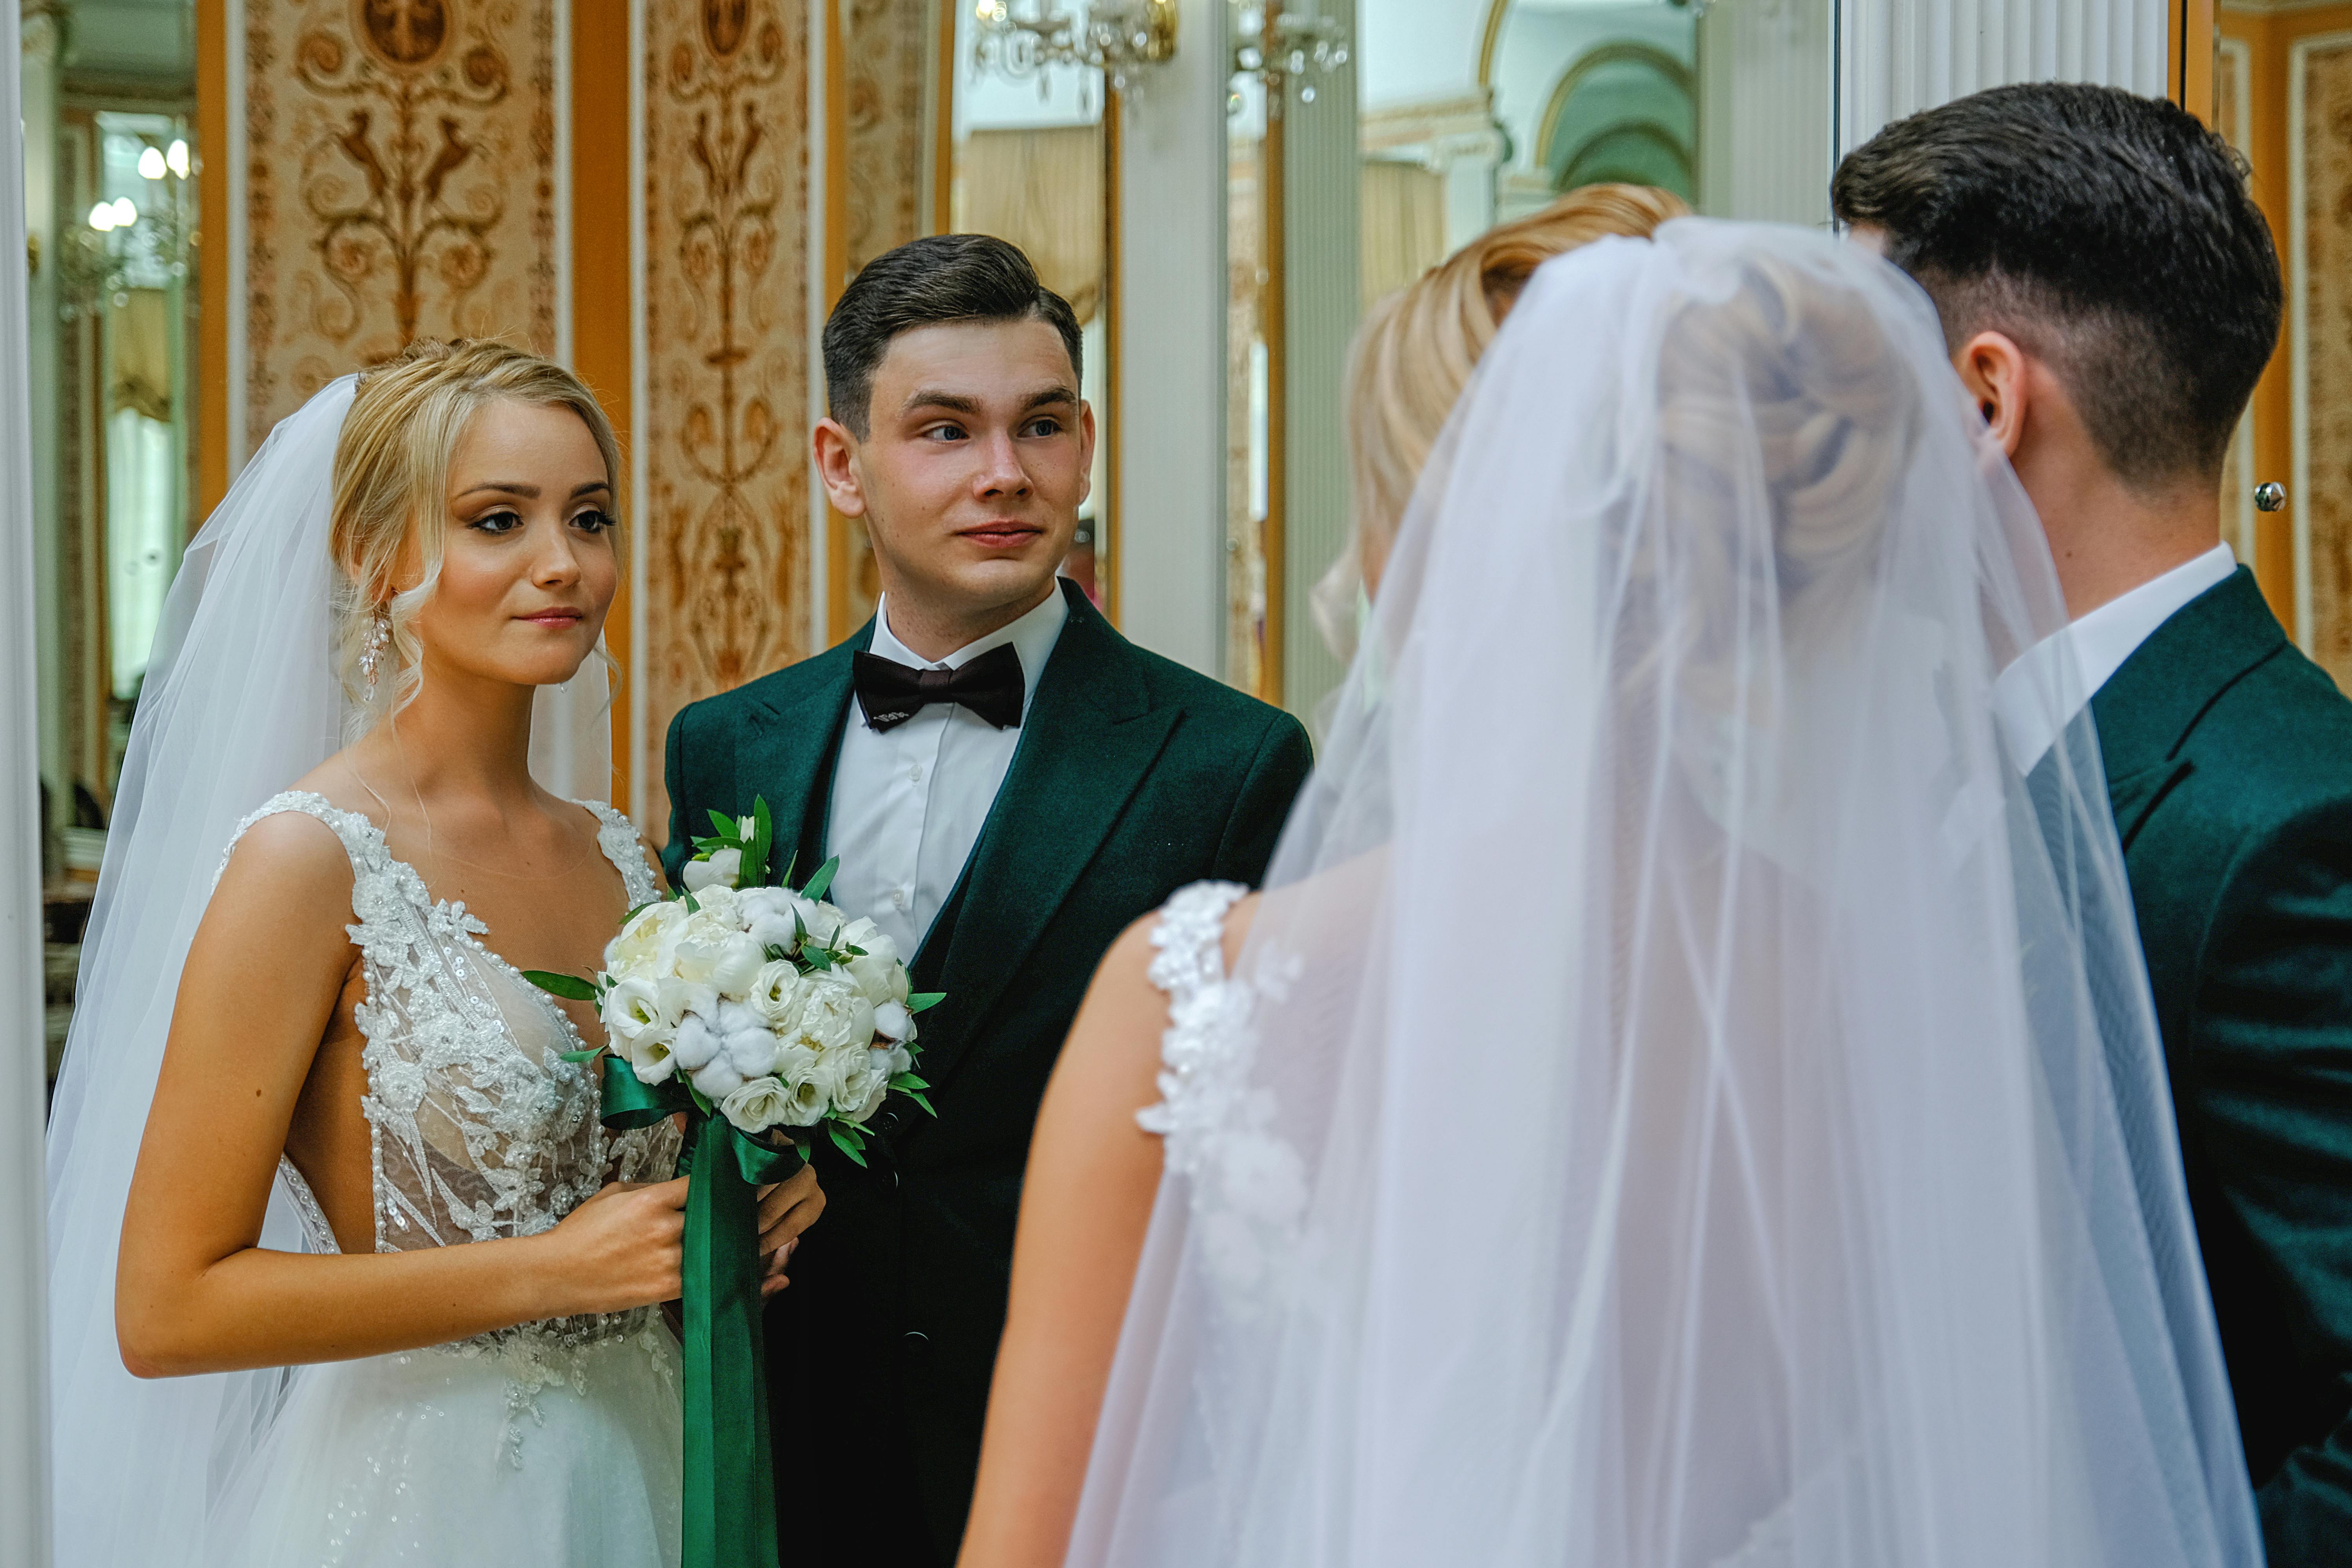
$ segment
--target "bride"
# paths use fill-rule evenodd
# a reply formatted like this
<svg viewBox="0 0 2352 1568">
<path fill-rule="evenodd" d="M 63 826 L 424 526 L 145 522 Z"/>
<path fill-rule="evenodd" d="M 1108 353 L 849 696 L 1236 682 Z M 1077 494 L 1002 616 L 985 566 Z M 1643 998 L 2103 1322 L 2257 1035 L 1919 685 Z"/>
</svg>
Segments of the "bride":
<svg viewBox="0 0 2352 1568">
<path fill-rule="evenodd" d="M 1925 298 L 1876 258 L 1822 235 L 1692 219 L 1584 247 L 1538 270 L 1486 354 L 1393 536 L 1371 508 L 1358 540 L 1374 612 L 1326 744 L 1259 899 L 1222 884 L 1186 889 L 1111 952 L 1059 1064 L 1036 1131 L 965 1568 L 1365 1568 L 1455 1562 L 1492 1568 L 2255 1568 L 2262 1553 L 2179 1164 L 2162 1062 L 2093 731 L 2062 669 L 2025 668 L 2055 746 L 2019 751 L 1993 719 L 1993 679 L 2064 616 L 2041 530 L 1968 406 Z M 1452 318 L 1426 297 L 1375 321 L 1358 374 L 1412 378 L 1415 322 Z"/>
<path fill-rule="evenodd" d="M 391 366 L 333 384 L 276 430 L 194 543 L 172 594 L 134 726 L 53 1121 L 50 1151 L 57 1562 L 62 1565 L 488 1563 L 644 1568 L 677 1562 L 681 1480 L 677 1351 L 657 1307 L 678 1295 L 684 1195 L 674 1126 L 607 1136 L 590 1071 L 562 1058 L 601 1037 L 593 1012 L 539 993 L 519 972 L 592 970 L 626 909 L 657 897 L 656 872 L 632 826 L 610 806 L 553 797 L 527 771 L 534 692 L 568 680 L 594 655 L 620 576 L 615 440 L 592 395 L 566 370 L 501 344 L 422 344 Z M 761 1248 L 779 1263 L 823 1203 L 809 1172 L 764 1199 Z"/>
</svg>

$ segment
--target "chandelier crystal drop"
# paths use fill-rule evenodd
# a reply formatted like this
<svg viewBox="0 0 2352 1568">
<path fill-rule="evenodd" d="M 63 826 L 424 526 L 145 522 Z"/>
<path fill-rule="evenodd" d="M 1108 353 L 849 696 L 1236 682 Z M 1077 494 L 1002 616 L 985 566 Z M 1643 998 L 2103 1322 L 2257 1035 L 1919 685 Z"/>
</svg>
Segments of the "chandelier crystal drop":
<svg viewBox="0 0 2352 1568">
<path fill-rule="evenodd" d="M 1053 67 L 1073 66 L 1101 70 L 1111 90 L 1128 93 L 1140 84 L 1146 68 L 1165 64 L 1175 54 L 1177 20 L 1175 0 L 1089 0 L 1076 11 L 1065 9 L 1061 0 L 973 0 L 975 66 L 1016 81 L 1038 80 L 1041 92 L 1045 90 L 1045 74 Z"/>
</svg>

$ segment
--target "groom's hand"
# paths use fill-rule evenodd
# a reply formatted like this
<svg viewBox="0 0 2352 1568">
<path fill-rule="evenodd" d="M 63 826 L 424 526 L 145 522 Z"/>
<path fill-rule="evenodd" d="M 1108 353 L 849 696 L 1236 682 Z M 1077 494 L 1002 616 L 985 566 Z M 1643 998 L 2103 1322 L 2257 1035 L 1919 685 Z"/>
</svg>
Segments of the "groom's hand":
<svg viewBox="0 0 2352 1568">
<path fill-rule="evenodd" d="M 763 1300 L 784 1289 L 790 1282 L 783 1271 L 802 1233 L 821 1215 L 826 1202 L 813 1165 L 804 1165 L 793 1178 L 782 1184 L 759 1189 L 759 1253 L 767 1264 L 761 1289 Z"/>
</svg>

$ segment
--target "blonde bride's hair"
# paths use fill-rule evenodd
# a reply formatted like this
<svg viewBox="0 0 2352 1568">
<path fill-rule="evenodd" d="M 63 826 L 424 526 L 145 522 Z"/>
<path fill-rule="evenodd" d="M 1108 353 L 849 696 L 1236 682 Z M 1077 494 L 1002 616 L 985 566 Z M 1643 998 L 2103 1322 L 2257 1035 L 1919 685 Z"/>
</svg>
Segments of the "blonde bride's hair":
<svg viewBox="0 0 2352 1568">
<path fill-rule="evenodd" d="M 1606 184 L 1579 188 L 1534 215 L 1497 226 L 1476 238 L 1409 286 L 1374 305 L 1359 331 L 1349 359 L 1347 422 L 1356 525 L 1350 545 L 1314 593 L 1315 610 L 1328 637 L 1342 647 L 1352 642 L 1353 605 L 1366 547 L 1384 557 L 1392 542 L 1426 460 L 1486 346 L 1537 267 L 1554 257 L 1606 236 L 1643 237 L 1691 209 L 1673 193 L 1648 186 Z"/>
<path fill-rule="evenodd" d="M 333 618 L 338 674 L 346 691 L 349 735 L 361 734 L 412 700 L 421 681 L 415 616 L 435 592 L 444 558 L 449 466 L 470 421 L 484 405 L 501 399 L 570 410 L 579 416 L 597 444 L 612 484 L 620 484 L 619 447 L 610 422 L 586 385 L 562 365 L 496 341 L 424 341 L 362 378 L 340 434 L 334 462 L 331 548 L 339 571 Z M 361 668 L 372 624 L 380 611 L 389 622 L 371 698 Z M 397 580 L 404 565 L 416 571 L 416 580 L 404 590 Z M 614 547 L 621 550 L 625 534 L 614 531 Z"/>
</svg>

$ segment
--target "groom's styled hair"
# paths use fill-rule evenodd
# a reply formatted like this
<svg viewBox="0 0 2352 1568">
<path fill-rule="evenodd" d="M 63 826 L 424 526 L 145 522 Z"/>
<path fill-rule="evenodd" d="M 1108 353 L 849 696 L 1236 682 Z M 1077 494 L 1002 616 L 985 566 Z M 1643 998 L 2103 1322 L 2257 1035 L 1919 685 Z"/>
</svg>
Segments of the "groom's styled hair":
<svg viewBox="0 0 2352 1568">
<path fill-rule="evenodd" d="M 980 233 L 926 237 L 894 248 L 868 263 L 851 281 L 830 314 L 822 338 L 829 413 L 862 442 L 869 434 L 872 378 L 895 336 L 920 327 L 962 321 L 1043 321 L 1060 332 L 1076 378 L 1083 376 L 1080 326 L 1067 300 L 1044 285 L 1025 253 L 1007 241 Z"/>
<path fill-rule="evenodd" d="M 2001 331 L 2053 369 L 2070 395 L 2103 461 L 2128 484 L 2145 489 L 2217 480 L 2235 426 L 2277 342 L 2284 293 L 2273 235 L 2248 192 L 2246 164 L 2227 144 L 2177 105 L 2105 87 L 2041 83 L 1991 89 L 1893 123 L 1845 159 L 1832 179 L 1832 207 L 1841 223 L 1883 229 L 1888 256 L 1934 298 L 1952 349 L 1979 331 Z"/>
</svg>

